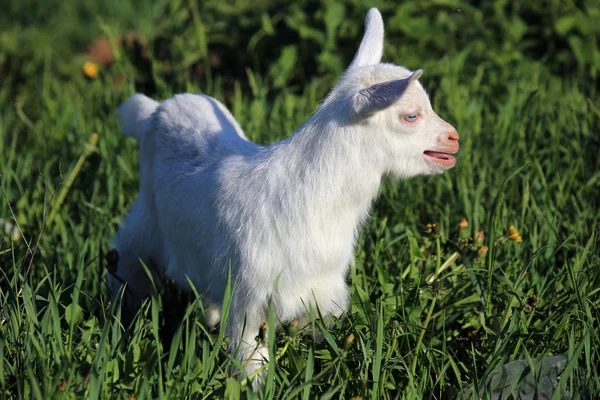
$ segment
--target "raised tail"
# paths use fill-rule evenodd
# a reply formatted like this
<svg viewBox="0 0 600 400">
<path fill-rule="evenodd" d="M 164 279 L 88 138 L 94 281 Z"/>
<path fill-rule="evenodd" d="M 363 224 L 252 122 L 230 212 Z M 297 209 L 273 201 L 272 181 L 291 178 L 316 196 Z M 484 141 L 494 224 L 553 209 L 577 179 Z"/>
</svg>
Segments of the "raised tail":
<svg viewBox="0 0 600 400">
<path fill-rule="evenodd" d="M 132 137 L 139 141 L 150 128 L 151 116 L 159 105 L 159 103 L 142 94 L 135 94 L 117 108 L 116 114 L 119 120 L 121 129 L 125 135 Z"/>
</svg>

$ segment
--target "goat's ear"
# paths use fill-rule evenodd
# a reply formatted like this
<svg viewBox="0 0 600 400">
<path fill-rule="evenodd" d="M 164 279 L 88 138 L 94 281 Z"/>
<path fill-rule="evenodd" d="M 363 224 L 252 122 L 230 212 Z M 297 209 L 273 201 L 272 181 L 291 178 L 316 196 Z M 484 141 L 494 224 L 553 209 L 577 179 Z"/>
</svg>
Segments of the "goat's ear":
<svg viewBox="0 0 600 400">
<path fill-rule="evenodd" d="M 365 28 L 364 35 L 359 48 L 349 68 L 378 64 L 381 60 L 383 52 L 384 36 L 384 27 L 382 17 L 377 8 L 371 8 L 368 12 L 365 19 Z"/>
<path fill-rule="evenodd" d="M 422 74 L 423 70 L 419 69 L 412 73 L 409 77 L 375 84 L 359 91 L 352 99 L 352 107 L 353 115 L 359 120 L 367 117 L 378 111 L 382 110 L 390 106 L 398 100 L 403 94 L 411 83 L 419 78 Z"/>
</svg>

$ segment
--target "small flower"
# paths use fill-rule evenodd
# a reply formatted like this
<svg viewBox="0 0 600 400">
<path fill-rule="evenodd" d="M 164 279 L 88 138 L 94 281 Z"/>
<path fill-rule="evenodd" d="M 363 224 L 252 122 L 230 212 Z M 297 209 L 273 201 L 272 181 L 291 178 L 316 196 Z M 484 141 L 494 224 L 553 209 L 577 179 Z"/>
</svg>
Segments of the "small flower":
<svg viewBox="0 0 600 400">
<path fill-rule="evenodd" d="M 94 63 L 89 61 L 84 63 L 83 68 L 83 72 L 86 77 L 90 79 L 93 79 L 97 77 L 98 73 L 98 66 Z"/>
<path fill-rule="evenodd" d="M 479 230 L 481 231 L 476 232 L 474 236 L 475 245 L 477 246 L 481 246 L 483 244 L 485 236 L 483 230 Z"/>
<path fill-rule="evenodd" d="M 347 349 L 351 346 L 355 339 L 355 335 L 352 333 L 350 333 L 346 338 L 344 344 L 344 348 Z"/>
<path fill-rule="evenodd" d="M 466 219 L 462 218 L 458 225 L 459 229 L 459 238 L 463 244 L 462 247 L 466 246 L 468 242 L 470 234 L 469 225 Z"/>
<path fill-rule="evenodd" d="M 431 223 L 427 224 L 427 231 L 428 233 L 432 233 L 436 231 L 438 226 L 436 223 Z"/>
<path fill-rule="evenodd" d="M 508 229 L 508 233 L 509 239 L 519 243 L 523 241 L 521 236 L 520 234 L 514 226 L 515 225 L 510 225 Z"/>
<path fill-rule="evenodd" d="M 297 333 L 299 325 L 299 321 L 297 319 L 295 320 L 294 320 L 289 324 L 288 331 L 289 336 L 293 336 Z"/>
<path fill-rule="evenodd" d="M 480 262 L 486 261 L 485 260 L 485 256 L 486 256 L 489 249 L 488 248 L 486 245 L 482 245 L 477 251 L 477 261 Z"/>
<path fill-rule="evenodd" d="M 67 382 L 65 381 L 60 381 L 62 382 L 58 385 L 57 389 L 59 392 L 63 392 L 65 391 L 67 386 Z"/>
</svg>

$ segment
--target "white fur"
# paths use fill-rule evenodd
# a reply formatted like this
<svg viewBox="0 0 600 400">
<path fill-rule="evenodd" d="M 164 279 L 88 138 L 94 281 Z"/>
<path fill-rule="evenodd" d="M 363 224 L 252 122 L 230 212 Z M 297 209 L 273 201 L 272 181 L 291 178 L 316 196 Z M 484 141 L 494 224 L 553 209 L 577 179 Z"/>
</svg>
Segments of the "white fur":
<svg viewBox="0 0 600 400">
<path fill-rule="evenodd" d="M 136 94 L 119 108 L 122 130 L 140 142 L 140 193 L 116 237 L 116 248 L 120 256 L 117 273 L 140 298 L 150 290 L 137 258 L 153 265 L 183 288 L 188 288 L 187 278 L 205 295 L 209 303 L 219 305 L 223 298 L 229 264 L 236 283 L 228 326 L 231 337 L 231 352 L 239 350 L 238 357 L 244 362 L 247 375 L 261 367 L 269 352 L 255 340 L 260 325 L 267 317 L 268 303 L 271 298 L 276 318 L 283 321 L 306 317 L 307 307 L 317 304 L 322 314 L 338 316 L 348 308 L 349 297 L 346 276 L 353 257 L 358 230 L 379 190 L 382 177 L 389 173 L 399 178 L 440 173 L 453 165 L 443 165 L 423 153 L 427 150 L 454 152 L 458 149 L 457 131 L 434 112 L 424 89 L 407 68 L 380 63 L 383 47 L 383 24 L 379 12 L 374 8 L 367 14 L 365 35 L 353 62 L 336 86 L 311 118 L 286 140 L 262 147 L 248 141 L 228 110 L 215 99 L 203 95 L 181 94 L 160 103 Z M 417 122 L 405 122 L 405 114 L 420 113 Z M 112 288 L 118 287 L 119 281 L 112 280 Z M 217 317 L 214 312 L 210 318 L 214 324 Z"/>
</svg>

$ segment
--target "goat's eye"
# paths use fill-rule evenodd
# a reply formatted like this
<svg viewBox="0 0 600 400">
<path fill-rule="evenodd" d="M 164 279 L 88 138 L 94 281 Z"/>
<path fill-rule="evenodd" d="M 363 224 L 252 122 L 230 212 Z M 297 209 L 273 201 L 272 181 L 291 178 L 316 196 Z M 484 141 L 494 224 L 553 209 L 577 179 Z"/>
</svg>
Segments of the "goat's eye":
<svg viewBox="0 0 600 400">
<path fill-rule="evenodd" d="M 404 116 L 405 121 L 409 122 L 413 122 L 417 120 L 418 116 L 418 114 L 409 114 Z"/>
</svg>

